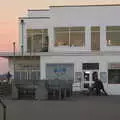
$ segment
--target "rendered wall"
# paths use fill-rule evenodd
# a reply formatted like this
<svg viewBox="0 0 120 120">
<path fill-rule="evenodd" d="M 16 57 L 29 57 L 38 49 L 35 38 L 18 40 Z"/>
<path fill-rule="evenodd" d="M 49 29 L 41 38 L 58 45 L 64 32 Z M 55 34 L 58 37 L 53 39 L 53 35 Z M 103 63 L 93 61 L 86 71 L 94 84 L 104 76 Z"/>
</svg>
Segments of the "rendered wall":
<svg viewBox="0 0 120 120">
<path fill-rule="evenodd" d="M 46 64 L 51 63 L 73 63 L 74 65 L 74 81 L 75 79 L 75 72 L 83 72 L 82 67 L 82 63 L 99 63 L 99 72 L 98 70 L 99 74 L 101 72 L 107 72 L 108 74 L 108 63 L 120 63 L 119 58 L 120 60 L 120 56 L 42 56 L 41 59 L 40 66 L 41 64 L 41 79 L 45 79 L 46 77 Z M 105 83 L 104 82 L 105 87 L 110 94 L 120 94 L 120 85 L 118 84 L 108 84 L 108 78 Z M 110 58 L 112 57 L 112 59 Z"/>
<path fill-rule="evenodd" d="M 84 7 L 51 7 L 50 12 L 51 13 L 50 16 L 51 17 L 50 22 L 51 23 L 50 30 L 51 35 L 50 38 L 50 50 L 55 52 L 56 51 L 78 51 L 82 50 L 86 51 L 90 51 L 91 47 L 91 43 L 90 28 L 92 26 L 100 26 L 100 43 L 101 51 L 119 51 L 120 49 L 120 47 L 116 47 L 111 46 L 107 47 L 106 44 L 106 38 L 105 27 L 108 26 L 119 26 L 120 24 L 120 15 L 119 17 L 120 6 L 88 6 Z M 54 47 L 54 40 L 55 40 L 54 36 L 53 32 L 54 34 L 53 28 L 56 27 L 63 27 L 61 26 L 65 27 L 80 26 L 85 26 L 86 28 L 86 44 L 85 48 L 78 48 L 72 47 L 74 48 L 60 47 Z"/>
<path fill-rule="evenodd" d="M 49 51 L 52 52 L 57 52 L 70 51 L 68 52 L 75 51 L 91 51 L 91 32 L 90 30 L 91 26 L 100 26 L 100 50 L 103 51 L 119 51 L 120 49 L 120 47 L 118 46 L 106 46 L 106 26 L 120 26 L 120 15 L 119 17 L 120 6 L 86 6 L 82 7 L 78 6 L 80 7 L 50 7 L 50 10 L 48 11 L 29 11 L 28 15 L 29 17 L 29 18 L 25 19 L 23 17 L 24 21 L 24 36 L 23 34 L 24 40 L 24 50 L 25 52 L 27 48 L 26 31 L 28 29 L 41 29 L 48 28 L 49 40 Z M 83 47 L 66 47 L 68 46 L 56 47 L 54 45 L 55 42 L 54 27 L 71 27 L 73 26 L 84 26 L 86 30 L 85 37 L 85 46 Z M 39 18 L 41 16 L 47 16 L 51 18 Z M 20 41 L 22 41 L 22 33 L 20 32 Z M 32 18 L 33 17 L 33 16 L 38 17 L 36 20 L 36 18 Z M 20 26 L 20 30 L 21 32 L 21 24 Z M 30 17 L 30 16 L 32 16 L 31 18 Z"/>
<path fill-rule="evenodd" d="M 42 9 L 44 10 L 28 10 L 28 17 L 49 17 L 50 16 L 49 11 L 50 10 L 44 9 L 46 10 Z"/>
<path fill-rule="evenodd" d="M 24 43 L 23 41 L 24 47 L 24 52 L 27 52 L 27 29 L 45 29 L 49 28 L 49 20 L 50 19 L 46 18 L 36 19 L 38 18 L 34 19 L 30 18 L 32 19 L 24 19 L 24 32 L 23 36 L 24 40 L 23 39 Z M 21 24 L 20 26 L 20 36 L 19 34 L 20 38 L 20 44 L 21 46 L 22 36 L 22 31 L 21 33 L 22 29 Z"/>
</svg>

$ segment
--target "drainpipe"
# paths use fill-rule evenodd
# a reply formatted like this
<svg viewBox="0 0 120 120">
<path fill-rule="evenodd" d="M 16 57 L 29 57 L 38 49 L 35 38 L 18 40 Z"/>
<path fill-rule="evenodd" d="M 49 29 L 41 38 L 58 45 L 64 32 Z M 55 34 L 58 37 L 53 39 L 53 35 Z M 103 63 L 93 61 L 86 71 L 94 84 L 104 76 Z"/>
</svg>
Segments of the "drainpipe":
<svg viewBox="0 0 120 120">
<path fill-rule="evenodd" d="M 21 22 L 22 34 L 22 38 L 21 51 L 23 57 L 24 49 L 24 44 L 23 46 L 24 42 L 24 20 L 23 19 L 19 22 Z"/>
<path fill-rule="evenodd" d="M 3 120 L 6 120 L 6 112 L 7 108 L 6 110 L 7 107 L 2 101 L 0 98 L 0 104 L 2 105 L 3 109 Z"/>
</svg>

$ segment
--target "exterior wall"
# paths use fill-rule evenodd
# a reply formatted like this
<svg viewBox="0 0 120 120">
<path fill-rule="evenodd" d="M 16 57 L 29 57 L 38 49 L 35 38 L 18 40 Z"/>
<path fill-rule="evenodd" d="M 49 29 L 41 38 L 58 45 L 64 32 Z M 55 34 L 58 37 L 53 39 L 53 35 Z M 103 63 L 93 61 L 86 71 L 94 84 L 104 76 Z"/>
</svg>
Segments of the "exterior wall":
<svg viewBox="0 0 120 120">
<path fill-rule="evenodd" d="M 112 46 L 110 47 L 106 46 L 106 38 L 105 27 L 108 26 L 118 26 L 120 25 L 119 20 L 120 22 L 119 10 L 120 12 L 120 6 L 86 6 L 82 7 L 51 7 L 50 12 L 50 18 L 51 16 L 50 23 L 51 23 L 50 30 L 51 35 L 50 38 L 50 51 L 55 51 L 53 52 L 60 51 L 84 51 L 82 50 L 86 51 L 90 51 L 90 27 L 93 26 L 100 26 L 101 31 L 100 42 L 101 51 L 119 51 L 120 49 L 120 47 Z M 54 47 L 54 39 L 55 41 L 54 34 L 54 27 L 64 27 L 64 26 L 68 27 L 77 26 L 85 26 L 86 28 L 86 44 L 85 48 L 80 48 L 72 47 L 74 48 L 66 47 Z"/>
<path fill-rule="evenodd" d="M 47 29 L 49 26 L 49 18 L 43 18 L 39 19 L 24 19 L 24 23 L 23 28 L 24 26 L 24 30 L 23 34 L 24 32 L 23 36 L 24 40 L 23 39 L 24 51 L 25 52 L 27 52 L 27 29 Z M 20 40 L 21 41 L 23 40 L 22 39 L 22 32 L 19 33 L 21 34 L 18 36 L 20 36 Z M 20 32 L 21 30 L 22 31 L 22 25 L 20 25 Z M 20 44 L 21 46 L 21 43 L 22 42 L 20 42 Z"/>
<path fill-rule="evenodd" d="M 96 63 L 96 62 L 100 63 L 100 68 L 98 69 L 102 72 L 106 72 L 107 70 L 107 66 L 106 64 L 108 63 L 106 63 L 109 58 L 107 57 L 106 56 L 103 60 L 100 56 L 85 56 L 87 57 L 83 56 L 42 56 L 41 59 L 41 64 L 40 62 L 41 66 L 40 64 L 41 68 L 41 76 L 44 80 L 46 77 L 46 68 L 45 70 L 46 66 L 46 63 L 73 63 L 74 65 L 74 71 L 77 72 L 82 72 L 82 63 Z M 106 58 L 106 62 L 105 60 Z"/>
<path fill-rule="evenodd" d="M 32 64 L 30 65 L 38 64 L 39 66 L 39 68 L 40 68 L 40 63 L 39 65 L 40 62 L 39 63 L 40 59 L 36 58 L 38 59 L 32 58 L 32 60 L 29 59 L 31 58 L 27 58 L 27 59 L 20 57 L 22 58 L 15 58 L 15 70 L 14 67 L 14 58 L 10 58 L 9 61 L 9 66 L 10 72 L 13 76 L 14 79 L 14 69 L 16 73 L 17 72 L 21 72 L 19 71 L 25 72 L 32 71 L 30 70 L 35 71 L 39 71 L 40 73 L 40 69 L 34 69 L 35 70 L 31 69 L 32 70 L 28 69 L 25 69 L 21 67 L 20 69 L 20 66 L 17 66 L 21 64 L 23 65 L 30 64 L 28 65 Z"/>
<path fill-rule="evenodd" d="M 22 35 L 22 28 L 23 28 L 23 35 L 24 41 L 23 39 L 24 48 L 24 52 L 28 51 L 27 50 L 27 35 L 26 30 L 29 29 L 48 29 L 49 41 L 49 52 L 53 52 L 54 53 L 50 56 L 51 55 L 45 56 L 41 56 L 40 64 L 41 78 L 42 79 L 46 79 L 46 64 L 49 63 L 73 63 L 74 65 L 74 72 L 79 72 L 83 72 L 82 67 L 82 63 L 98 63 L 100 64 L 99 69 L 99 73 L 102 72 L 107 72 L 108 74 L 108 63 L 120 63 L 120 56 L 118 55 L 119 56 L 116 55 L 112 56 L 112 52 L 116 51 L 120 51 L 120 47 L 118 46 L 107 46 L 106 42 L 106 26 L 120 26 L 120 15 L 119 17 L 120 6 L 91 6 L 67 7 L 63 6 L 65 7 L 50 7 L 50 11 L 29 11 L 28 14 L 28 18 L 23 18 L 24 22 L 23 26 L 20 25 L 20 45 L 21 47 Z M 76 47 L 58 46 L 54 46 L 55 41 L 54 28 L 57 27 L 75 27 L 77 26 L 84 26 L 85 28 L 85 46 L 83 47 Z M 91 55 L 85 56 L 86 55 L 81 56 L 77 55 L 76 56 L 72 54 L 68 56 L 68 55 L 61 56 L 57 55 L 57 52 L 65 53 L 63 52 L 75 53 L 83 51 L 85 51 L 89 53 L 91 52 L 91 26 L 99 26 L 100 28 L 100 51 L 106 52 L 107 51 L 112 51 L 111 54 L 104 56 L 106 55 L 100 56 L 96 55 L 90 56 Z M 105 84 L 104 82 L 105 88 L 112 94 L 120 94 L 120 85 L 118 84 L 108 84 L 108 78 Z M 10 60 L 10 67 L 12 71 L 13 69 L 13 62 L 14 61 Z M 44 18 L 39 18 L 42 17 Z M 75 73 L 74 74 L 75 77 Z"/>
<path fill-rule="evenodd" d="M 82 65 L 84 63 L 99 63 L 99 71 L 98 71 L 99 73 L 100 74 L 100 72 L 107 72 L 108 74 L 108 63 L 120 63 L 119 58 L 120 60 L 120 56 L 42 56 L 41 59 L 40 66 L 41 64 L 41 79 L 46 79 L 46 64 L 51 63 L 73 63 L 74 65 L 74 81 L 75 79 L 75 72 L 82 72 L 83 74 Z M 109 94 L 120 94 L 120 84 L 108 84 L 108 76 L 105 81 L 107 81 L 104 84 L 105 88 Z M 112 59 L 110 58 L 112 57 Z M 99 77 L 101 76 L 99 75 Z"/>
<path fill-rule="evenodd" d="M 120 26 L 119 22 L 120 20 L 119 12 L 120 10 L 120 6 L 78 6 L 68 7 L 62 6 L 64 7 L 50 7 L 50 10 L 29 10 L 28 13 L 28 18 L 20 18 L 24 20 L 24 24 L 23 26 L 24 28 L 23 33 L 24 49 L 24 53 L 27 50 L 26 29 L 42 29 L 48 28 L 49 42 L 49 51 L 52 52 L 59 52 L 70 51 L 68 52 L 75 51 L 91 51 L 91 32 L 90 30 L 91 26 L 100 26 L 100 50 L 103 51 L 119 51 L 120 49 L 120 47 L 118 46 L 107 46 L 106 43 L 106 26 Z M 83 47 L 74 47 L 60 46 L 58 47 L 54 46 L 55 41 L 54 28 L 55 27 L 71 27 L 73 26 L 84 26 L 86 31 L 85 32 L 85 46 Z M 22 28 L 20 23 L 20 41 L 22 41 L 22 32 L 21 34 Z M 44 18 L 45 17 L 49 17 L 48 18 Z M 39 18 L 42 17 L 44 17 L 43 18 Z"/>
<path fill-rule="evenodd" d="M 47 10 L 42 9 L 44 10 L 28 10 L 28 17 L 49 17 L 50 16 L 49 11 L 50 10 L 45 9 Z"/>
</svg>

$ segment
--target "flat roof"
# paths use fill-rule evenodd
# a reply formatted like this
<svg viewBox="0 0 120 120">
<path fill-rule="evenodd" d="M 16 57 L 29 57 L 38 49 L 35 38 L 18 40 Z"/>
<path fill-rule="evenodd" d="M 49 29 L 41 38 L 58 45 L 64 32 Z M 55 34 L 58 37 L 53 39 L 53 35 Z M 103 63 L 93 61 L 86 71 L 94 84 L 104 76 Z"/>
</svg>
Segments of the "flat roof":
<svg viewBox="0 0 120 120">
<path fill-rule="evenodd" d="M 20 17 L 17 19 L 49 19 L 51 17 Z"/>
<path fill-rule="evenodd" d="M 94 7 L 99 6 L 97 7 L 102 6 L 120 6 L 120 4 L 97 4 L 91 5 L 93 4 L 89 5 L 81 4 L 83 5 L 60 5 L 48 6 L 51 7 Z M 47 8 L 49 9 L 28 9 L 28 11 L 49 11 L 51 9 Z"/>
<path fill-rule="evenodd" d="M 28 9 L 28 11 L 49 11 L 49 9 Z"/>
<path fill-rule="evenodd" d="M 51 7 L 94 7 L 99 6 L 97 7 L 106 6 L 120 6 L 120 4 L 96 4 L 94 5 L 66 5 L 54 6 L 48 6 Z"/>
<path fill-rule="evenodd" d="M 49 11 L 50 9 L 49 8 L 54 7 L 52 8 L 57 7 L 57 8 L 60 7 L 97 7 L 95 6 L 99 7 L 104 6 L 102 7 L 107 6 L 120 6 L 120 4 L 97 4 L 91 5 L 93 4 L 89 5 L 85 5 L 84 4 L 80 5 L 60 5 L 48 6 L 50 7 L 47 9 L 28 9 L 28 11 Z M 48 19 L 51 17 L 19 17 L 19 19 Z"/>
</svg>

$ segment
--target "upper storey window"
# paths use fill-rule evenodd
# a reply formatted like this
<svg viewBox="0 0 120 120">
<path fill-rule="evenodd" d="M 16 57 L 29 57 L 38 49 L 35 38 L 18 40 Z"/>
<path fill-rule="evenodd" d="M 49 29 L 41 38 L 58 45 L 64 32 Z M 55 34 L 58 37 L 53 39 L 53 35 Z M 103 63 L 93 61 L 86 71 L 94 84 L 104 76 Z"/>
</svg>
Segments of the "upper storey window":
<svg viewBox="0 0 120 120">
<path fill-rule="evenodd" d="M 56 28 L 55 29 L 55 45 L 58 46 L 84 46 L 85 40 L 85 27 L 58 27 Z"/>
<path fill-rule="evenodd" d="M 99 51 L 100 49 L 100 27 L 98 26 L 92 26 L 91 29 L 91 50 L 94 51 Z"/>
<path fill-rule="evenodd" d="M 28 29 L 27 32 L 27 51 L 30 52 L 44 52 L 46 50 L 47 52 L 48 46 L 48 30 L 46 29 Z"/>
<path fill-rule="evenodd" d="M 106 29 L 106 35 L 107 45 L 110 46 L 120 46 L 120 26 L 107 26 Z"/>
</svg>

